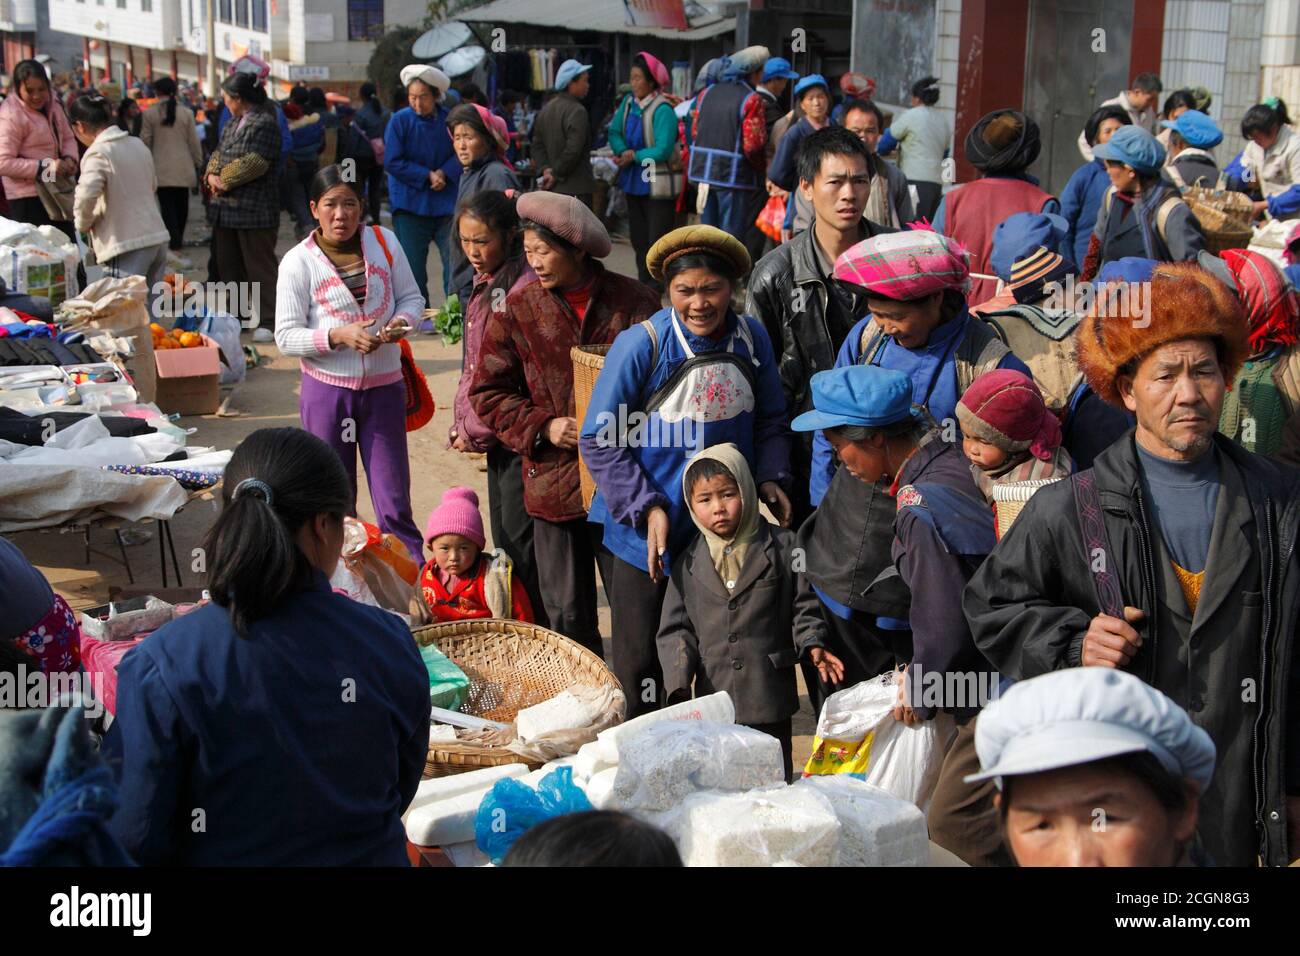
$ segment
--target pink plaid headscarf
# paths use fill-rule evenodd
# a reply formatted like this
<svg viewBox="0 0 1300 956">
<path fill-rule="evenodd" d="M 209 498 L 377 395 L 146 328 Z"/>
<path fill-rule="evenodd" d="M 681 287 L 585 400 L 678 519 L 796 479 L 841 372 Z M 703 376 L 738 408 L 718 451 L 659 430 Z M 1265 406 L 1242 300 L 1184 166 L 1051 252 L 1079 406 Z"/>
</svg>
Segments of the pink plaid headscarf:
<svg viewBox="0 0 1300 956">
<path fill-rule="evenodd" d="M 954 289 L 967 293 L 971 285 L 969 255 L 966 249 L 954 240 L 928 229 L 914 229 L 881 235 L 864 240 L 843 253 L 835 263 L 834 278 L 863 287 L 875 295 L 904 301 L 922 298 L 940 290 Z"/>
</svg>

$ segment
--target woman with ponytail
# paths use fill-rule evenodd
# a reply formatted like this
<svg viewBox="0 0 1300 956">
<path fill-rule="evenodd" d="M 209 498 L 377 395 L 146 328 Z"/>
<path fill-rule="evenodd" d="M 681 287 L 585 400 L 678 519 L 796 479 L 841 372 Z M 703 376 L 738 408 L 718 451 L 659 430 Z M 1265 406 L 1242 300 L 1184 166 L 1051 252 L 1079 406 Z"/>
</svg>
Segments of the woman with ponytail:
<svg viewBox="0 0 1300 956">
<path fill-rule="evenodd" d="M 161 212 L 169 234 L 169 248 L 174 251 L 181 250 L 189 211 L 190 191 L 198 185 L 199 173 L 203 166 L 203 155 L 193 111 L 177 101 L 177 85 L 171 77 L 164 76 L 154 82 L 154 89 L 160 99 L 144 112 L 140 133 L 141 140 L 152 150 L 158 181 L 157 194 Z"/>
<path fill-rule="evenodd" d="M 323 441 L 298 428 L 256 430 L 237 448 L 225 472 L 222 512 L 203 543 L 212 602 L 161 627 L 127 655 L 120 666 L 116 719 L 104 741 L 105 753 L 120 766 L 120 805 L 111 827 L 136 862 L 146 865 L 406 865 L 401 816 L 414 795 L 426 760 L 429 705 L 427 674 L 409 630 L 396 616 L 333 592 L 328 581 L 338 562 L 352 490 L 338 456 Z"/>
</svg>

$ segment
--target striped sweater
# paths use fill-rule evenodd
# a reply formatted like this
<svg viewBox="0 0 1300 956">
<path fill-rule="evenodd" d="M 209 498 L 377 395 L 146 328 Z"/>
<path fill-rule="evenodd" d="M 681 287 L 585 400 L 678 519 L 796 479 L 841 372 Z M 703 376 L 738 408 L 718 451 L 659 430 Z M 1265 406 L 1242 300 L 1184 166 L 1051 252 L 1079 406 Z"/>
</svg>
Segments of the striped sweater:
<svg viewBox="0 0 1300 956">
<path fill-rule="evenodd" d="M 407 260 L 392 230 L 381 229 L 392 260 L 391 266 L 372 228 L 362 228 L 362 252 L 366 263 L 367 291 L 363 304 L 358 303 L 325 253 L 310 235 L 286 254 L 280 262 L 276 306 L 276 344 L 283 354 L 300 357 L 302 370 L 323 383 L 362 391 L 401 380 L 399 345 L 386 343 L 366 356 L 348 347 L 329 347 L 328 330 L 364 320 L 373 321 L 371 331 L 376 333 L 396 317 L 404 317 L 411 326 L 418 324 L 425 307 Z"/>
</svg>

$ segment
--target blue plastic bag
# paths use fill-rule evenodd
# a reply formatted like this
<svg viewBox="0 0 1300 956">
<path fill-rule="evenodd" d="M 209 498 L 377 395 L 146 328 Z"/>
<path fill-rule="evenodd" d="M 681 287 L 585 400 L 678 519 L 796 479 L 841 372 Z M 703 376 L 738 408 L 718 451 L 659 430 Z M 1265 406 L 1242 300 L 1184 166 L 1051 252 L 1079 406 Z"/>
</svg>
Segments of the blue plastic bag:
<svg viewBox="0 0 1300 956">
<path fill-rule="evenodd" d="M 494 865 L 499 865 L 515 841 L 532 826 L 561 815 L 594 809 L 583 791 L 572 782 L 572 767 L 562 767 L 543 777 L 535 790 L 513 778 L 499 781 L 481 802 L 475 818 L 475 841 L 478 849 L 488 856 Z"/>
</svg>

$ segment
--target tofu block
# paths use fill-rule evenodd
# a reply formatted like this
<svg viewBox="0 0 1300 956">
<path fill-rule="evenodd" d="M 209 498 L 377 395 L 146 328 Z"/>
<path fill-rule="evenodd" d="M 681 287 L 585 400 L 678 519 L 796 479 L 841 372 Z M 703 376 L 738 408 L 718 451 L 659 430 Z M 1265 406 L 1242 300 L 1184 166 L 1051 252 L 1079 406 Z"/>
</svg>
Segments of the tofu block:
<svg viewBox="0 0 1300 956">
<path fill-rule="evenodd" d="M 549 700 L 517 712 L 516 721 L 516 733 L 523 741 L 527 742 L 556 731 L 582 728 L 591 725 L 599 716 L 592 707 L 566 689 Z"/>
<path fill-rule="evenodd" d="M 829 800 L 841 825 L 838 865 L 848 867 L 929 866 L 929 842 L 925 816 L 915 805 L 858 779 L 844 775 L 825 775 L 804 778 L 795 784 L 794 789 L 806 788 L 814 790 Z"/>
</svg>

